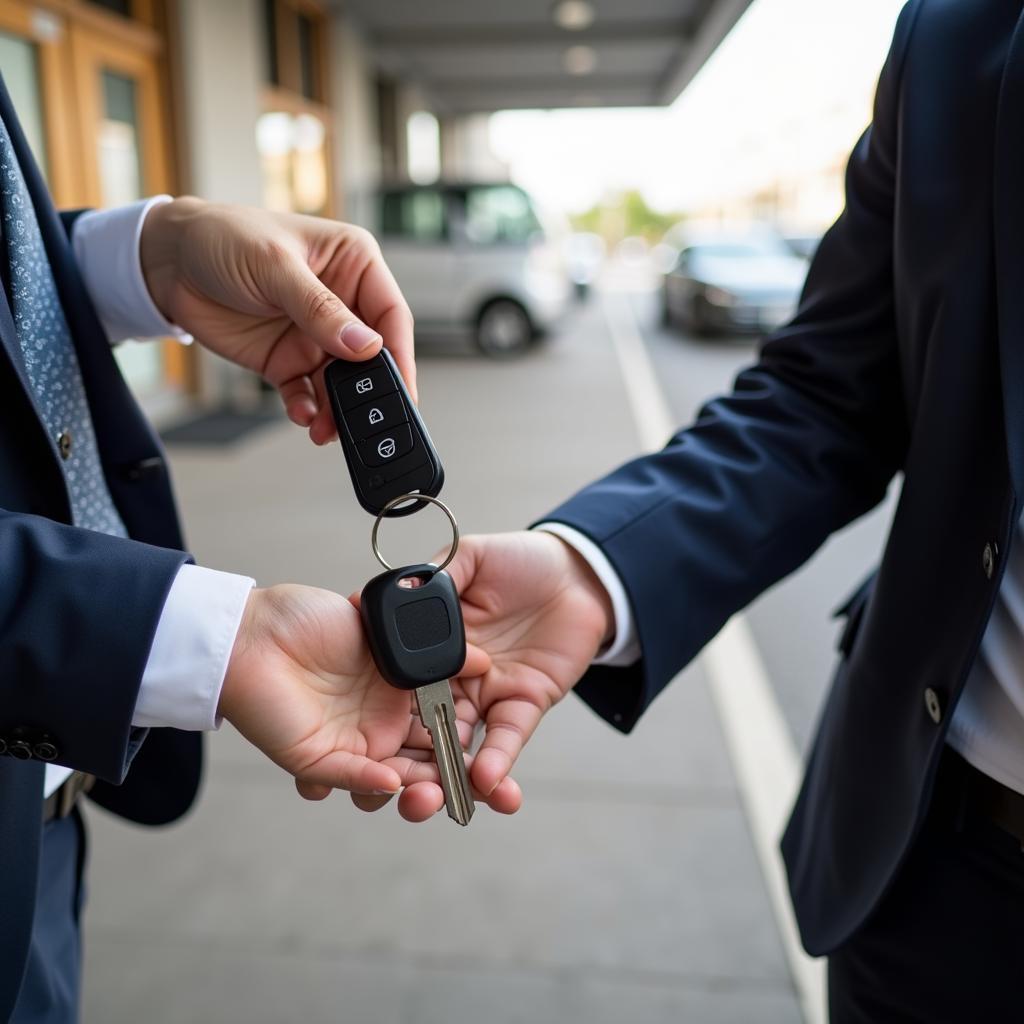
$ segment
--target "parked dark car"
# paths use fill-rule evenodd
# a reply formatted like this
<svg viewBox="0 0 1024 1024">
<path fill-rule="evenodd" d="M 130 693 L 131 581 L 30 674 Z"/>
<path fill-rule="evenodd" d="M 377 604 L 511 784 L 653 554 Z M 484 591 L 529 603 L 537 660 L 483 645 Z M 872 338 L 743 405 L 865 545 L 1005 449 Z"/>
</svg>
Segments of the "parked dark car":
<svg viewBox="0 0 1024 1024">
<path fill-rule="evenodd" d="M 778 236 L 757 234 L 746 237 L 721 237 L 692 244 L 682 249 L 674 265 L 663 277 L 663 319 L 665 324 L 681 327 L 699 335 L 770 332 L 788 320 L 794 313 L 808 268 L 807 260 L 796 256 Z"/>
<path fill-rule="evenodd" d="M 786 235 L 783 240 L 793 253 L 809 261 L 813 258 L 821 240 L 821 235 Z"/>
</svg>

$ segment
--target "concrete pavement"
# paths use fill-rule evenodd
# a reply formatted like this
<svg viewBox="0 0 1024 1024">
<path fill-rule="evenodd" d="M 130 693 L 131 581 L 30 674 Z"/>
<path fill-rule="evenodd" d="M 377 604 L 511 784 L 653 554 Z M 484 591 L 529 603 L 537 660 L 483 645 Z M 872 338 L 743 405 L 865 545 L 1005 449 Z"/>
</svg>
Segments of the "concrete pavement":
<svg viewBox="0 0 1024 1024">
<path fill-rule="evenodd" d="M 409 826 L 390 811 L 364 817 L 341 794 L 317 805 L 298 800 L 289 780 L 226 728 L 210 742 L 211 761 L 203 803 L 184 824 L 158 833 L 135 829 L 91 809 L 93 848 L 86 944 L 85 1024 L 197 1022 L 407 1024 L 543 1021 L 726 1024 L 797 1022 L 800 1015 L 705 681 L 694 666 L 661 698 L 630 738 L 620 737 L 572 698 L 550 715 L 519 763 L 526 806 L 509 820 L 481 810 L 466 831 L 441 818 L 423 826 Z M 423 411 L 448 470 L 446 496 L 467 532 L 516 528 L 541 515 L 571 490 L 634 454 L 638 445 L 603 319 L 595 303 L 573 316 L 562 336 L 523 361 L 505 364 L 426 352 L 420 358 Z M 192 547 L 201 563 L 255 575 L 261 584 L 290 580 L 352 591 L 377 569 L 369 550 L 370 519 L 354 504 L 338 449 L 314 450 L 300 432 L 284 424 L 219 452 L 171 452 Z M 446 540 L 442 520 L 427 513 L 385 528 L 383 542 L 394 560 L 423 558 Z"/>
</svg>

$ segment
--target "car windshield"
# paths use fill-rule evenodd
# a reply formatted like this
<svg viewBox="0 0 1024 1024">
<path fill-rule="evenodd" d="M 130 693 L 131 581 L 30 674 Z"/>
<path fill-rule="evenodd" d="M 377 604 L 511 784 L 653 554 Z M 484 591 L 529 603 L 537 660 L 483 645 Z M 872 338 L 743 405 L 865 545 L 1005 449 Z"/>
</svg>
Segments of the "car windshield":
<svg viewBox="0 0 1024 1024">
<path fill-rule="evenodd" d="M 542 230 L 529 198 L 521 189 L 510 185 L 474 187 L 467 190 L 465 200 L 466 234 L 470 241 L 480 244 L 513 243 L 527 242 Z"/>
</svg>

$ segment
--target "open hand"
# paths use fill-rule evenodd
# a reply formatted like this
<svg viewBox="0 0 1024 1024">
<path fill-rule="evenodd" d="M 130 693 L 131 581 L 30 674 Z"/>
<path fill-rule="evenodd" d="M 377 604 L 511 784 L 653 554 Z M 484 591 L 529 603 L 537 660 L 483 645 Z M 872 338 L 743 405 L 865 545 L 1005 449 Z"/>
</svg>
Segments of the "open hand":
<svg viewBox="0 0 1024 1024">
<path fill-rule="evenodd" d="M 519 805 L 518 788 L 511 794 L 509 772 L 543 716 L 575 685 L 612 632 L 614 619 L 610 599 L 590 567 L 571 547 L 552 535 L 539 531 L 465 538 L 449 570 L 460 593 L 470 651 L 465 670 L 453 687 L 461 727 L 483 725 L 486 734 L 469 770 L 474 790 L 487 796 L 503 798 L 502 810 L 514 810 Z M 443 795 L 436 781 L 412 779 L 399 800 L 399 811 L 410 820 L 423 820 L 443 807 Z M 379 808 L 388 797 L 354 796 L 356 804 L 367 811 Z M 409 737 L 410 745 L 429 747 L 429 739 L 417 733 Z M 487 654 L 478 660 L 479 648 Z"/>
<path fill-rule="evenodd" d="M 366 644 L 359 612 L 348 600 L 329 591 L 303 586 L 281 586 L 252 591 L 229 662 L 218 711 L 246 738 L 294 777 L 301 795 L 319 800 L 338 787 L 362 794 L 395 793 L 404 786 L 436 778 L 436 770 L 425 753 L 424 732 L 413 712 L 411 694 L 389 686 L 378 674 Z M 485 672 L 490 661 L 481 650 L 470 647 L 465 664 L 470 675 Z M 519 793 L 510 779 L 489 801 L 499 810 L 507 809 L 510 797 Z M 464 741 L 469 741 L 470 724 L 462 724 Z"/>
</svg>

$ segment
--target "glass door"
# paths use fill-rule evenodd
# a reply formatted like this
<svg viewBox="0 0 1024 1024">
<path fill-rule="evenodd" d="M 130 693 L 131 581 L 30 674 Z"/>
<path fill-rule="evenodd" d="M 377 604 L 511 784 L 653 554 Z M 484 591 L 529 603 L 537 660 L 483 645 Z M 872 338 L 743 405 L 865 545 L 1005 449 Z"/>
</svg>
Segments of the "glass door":
<svg viewBox="0 0 1024 1024">
<path fill-rule="evenodd" d="M 63 36 L 63 22 L 51 13 L 22 0 L 5 0 L 0 6 L 0 67 L 29 144 L 57 202 L 63 206 L 84 202 L 86 197 L 74 184 L 74 158 L 69 149 L 69 140 L 73 138 L 72 116 L 66 101 L 70 77 Z"/>
<path fill-rule="evenodd" d="M 161 105 L 158 54 L 135 51 L 84 25 L 72 26 L 72 47 L 81 118 L 80 127 L 84 157 L 81 175 L 93 203 L 104 207 L 125 204 L 169 189 L 170 173 L 166 143 L 166 117 Z M 114 353 L 135 394 L 144 399 L 166 393 L 168 385 L 179 386 L 184 383 L 184 361 L 178 345 L 128 341 L 118 346 Z"/>
</svg>

